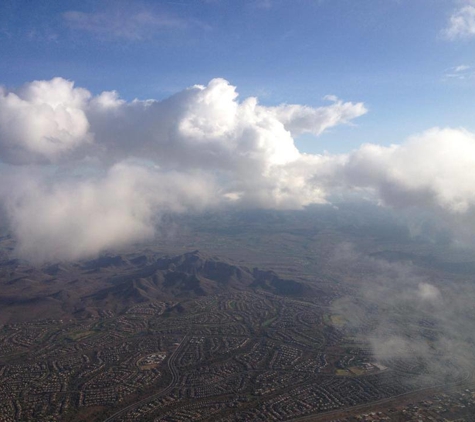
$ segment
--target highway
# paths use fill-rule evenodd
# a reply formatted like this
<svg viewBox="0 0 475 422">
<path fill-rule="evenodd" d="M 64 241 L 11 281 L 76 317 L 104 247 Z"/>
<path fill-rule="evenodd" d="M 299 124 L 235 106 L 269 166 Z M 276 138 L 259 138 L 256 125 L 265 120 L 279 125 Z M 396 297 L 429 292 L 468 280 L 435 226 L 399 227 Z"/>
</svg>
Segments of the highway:
<svg viewBox="0 0 475 422">
<path fill-rule="evenodd" d="M 427 392 L 435 392 L 442 388 L 448 388 L 448 389 L 457 387 L 466 383 L 468 379 L 466 378 L 465 380 L 450 384 L 440 384 L 425 388 L 415 390 L 394 396 L 385 398 L 374 402 L 366 403 L 345 408 L 337 409 L 329 411 L 312 414 L 295 418 L 288 419 L 288 421 L 297 422 L 307 422 L 315 421 L 315 422 L 326 419 L 332 416 L 344 417 L 340 415 L 347 413 L 349 417 L 356 411 L 361 410 L 362 412 L 369 411 L 376 406 L 394 401 L 394 400 L 409 397 L 418 393 Z"/>
</svg>

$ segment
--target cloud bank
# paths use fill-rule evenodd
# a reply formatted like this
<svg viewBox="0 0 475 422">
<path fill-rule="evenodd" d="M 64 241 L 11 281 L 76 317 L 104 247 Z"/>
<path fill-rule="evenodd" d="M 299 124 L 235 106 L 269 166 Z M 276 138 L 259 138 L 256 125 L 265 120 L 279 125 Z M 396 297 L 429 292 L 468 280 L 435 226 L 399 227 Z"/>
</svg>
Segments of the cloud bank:
<svg viewBox="0 0 475 422">
<path fill-rule="evenodd" d="M 322 134 L 329 128 L 349 123 L 368 112 L 363 103 L 344 102 L 330 95 L 330 104 L 319 107 L 289 104 L 272 107 L 262 106 L 255 97 L 239 100 L 236 88 L 224 79 L 214 79 L 207 85 L 195 85 L 164 100 L 123 101 L 117 92 L 104 92 L 96 96 L 60 77 L 47 81 L 33 81 L 16 90 L 1 89 L 0 95 L 0 170 L 2 178 L 0 201 L 7 216 L 9 226 L 18 241 L 18 251 L 25 257 L 38 260 L 75 259 L 152 237 L 163 212 L 180 212 L 232 206 L 258 208 L 298 209 L 313 203 L 326 203 L 334 194 L 356 193 L 393 207 L 418 207 L 429 209 L 455 219 L 472 218 L 475 208 L 475 135 L 463 129 L 431 129 L 398 145 L 386 146 L 367 144 L 347 154 L 304 154 L 297 149 L 294 138 L 302 133 Z"/>
<path fill-rule="evenodd" d="M 111 249 L 150 239 L 154 236 L 155 228 L 164 212 L 181 212 L 185 210 L 198 210 L 213 204 L 216 188 L 208 176 L 196 172 L 188 173 L 164 172 L 131 162 L 122 162 L 112 166 L 103 174 L 83 180 L 66 179 L 49 181 L 30 170 L 19 174 L 11 169 L 8 179 L 16 190 L 7 194 L 7 212 L 10 217 L 10 223 L 18 242 L 18 253 L 36 262 L 51 261 L 62 259 L 73 260 L 97 254 L 107 249 Z"/>
</svg>

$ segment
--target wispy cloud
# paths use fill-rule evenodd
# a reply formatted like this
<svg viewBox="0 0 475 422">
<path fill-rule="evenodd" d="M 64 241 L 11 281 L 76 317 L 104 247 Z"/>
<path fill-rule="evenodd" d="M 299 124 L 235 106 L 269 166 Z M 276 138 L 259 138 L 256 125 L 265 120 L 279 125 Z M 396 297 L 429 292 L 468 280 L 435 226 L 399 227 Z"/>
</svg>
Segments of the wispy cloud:
<svg viewBox="0 0 475 422">
<path fill-rule="evenodd" d="M 335 250 L 332 265 L 339 268 L 345 268 L 348 274 L 364 274 L 364 278 L 358 282 L 359 288 L 357 299 L 348 297 L 336 301 L 332 304 L 334 312 L 343 316 L 347 323 L 345 329 L 359 340 L 370 344 L 375 359 L 390 368 L 405 366 L 411 366 L 410 375 L 405 377 L 404 381 L 419 387 L 441 383 L 452 382 L 474 371 L 473 330 L 473 315 L 471 309 L 475 293 L 473 286 L 458 284 L 455 278 L 448 281 L 450 275 L 446 273 L 439 279 L 426 270 L 409 262 L 392 262 L 368 256 L 356 251 L 353 245 L 341 244 Z"/>
<path fill-rule="evenodd" d="M 457 73 L 459 73 L 467 70 L 470 69 L 470 66 L 464 65 L 458 65 L 460 66 L 456 66 L 454 70 Z"/>
<path fill-rule="evenodd" d="M 130 10 L 115 10 L 92 13 L 88 13 L 76 11 L 68 11 L 63 14 L 63 19 L 69 28 L 89 33 L 95 36 L 106 39 L 115 39 L 133 41 L 139 41 L 153 38 L 156 34 L 160 32 L 187 28 L 189 24 L 186 20 L 165 14 L 147 10 L 138 11 L 130 13 Z"/>
<path fill-rule="evenodd" d="M 475 0 L 466 0 L 463 6 L 453 12 L 449 19 L 448 26 L 443 30 L 443 34 L 447 39 L 451 40 L 468 38 L 475 37 Z"/>
<path fill-rule="evenodd" d="M 275 0 L 248 0 L 244 3 L 248 6 L 252 8 L 258 9 L 262 9 L 267 10 L 272 8 L 274 4 Z M 225 0 L 201 0 L 206 4 L 221 4 L 225 3 Z M 232 0 L 231 2 L 228 3 L 232 3 Z"/>
<path fill-rule="evenodd" d="M 449 68 L 444 74 L 444 79 L 447 80 L 467 80 L 475 78 L 475 70 L 472 66 L 466 65 L 460 65 L 453 67 Z"/>
<path fill-rule="evenodd" d="M 270 0 L 257 0 L 254 2 L 254 6 L 261 9 L 270 9 L 272 6 L 272 1 Z"/>
</svg>

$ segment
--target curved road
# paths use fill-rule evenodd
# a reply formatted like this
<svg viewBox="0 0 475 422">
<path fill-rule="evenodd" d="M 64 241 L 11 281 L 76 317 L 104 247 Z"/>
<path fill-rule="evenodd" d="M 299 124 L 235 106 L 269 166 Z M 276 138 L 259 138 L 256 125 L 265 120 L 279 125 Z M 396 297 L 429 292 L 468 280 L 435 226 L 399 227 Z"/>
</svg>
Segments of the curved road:
<svg viewBox="0 0 475 422">
<path fill-rule="evenodd" d="M 183 348 L 189 338 L 189 335 L 186 335 L 182 340 L 175 350 L 171 355 L 168 361 L 168 367 L 172 375 L 172 379 L 168 386 L 164 389 L 155 394 L 151 395 L 120 410 L 103 421 L 106 422 L 112 422 L 119 416 L 132 410 L 138 406 L 144 404 L 157 398 L 164 395 L 168 394 L 174 387 L 178 380 L 179 376 L 178 371 L 175 365 L 175 361 L 179 351 Z"/>
</svg>

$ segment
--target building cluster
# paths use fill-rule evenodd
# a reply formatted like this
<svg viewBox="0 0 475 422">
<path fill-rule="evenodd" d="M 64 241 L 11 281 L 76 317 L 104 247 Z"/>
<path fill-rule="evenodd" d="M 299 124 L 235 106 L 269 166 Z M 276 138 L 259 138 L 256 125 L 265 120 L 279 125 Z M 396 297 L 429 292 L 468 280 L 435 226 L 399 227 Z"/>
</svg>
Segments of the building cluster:
<svg viewBox="0 0 475 422">
<path fill-rule="evenodd" d="M 209 420 L 232 421 L 278 421 L 368 404 L 433 386 L 435 382 L 431 377 L 420 377 L 422 367 L 415 361 L 374 362 L 367 345 L 358 343 L 346 332 L 341 320 L 320 302 L 274 295 L 267 292 L 239 292 L 192 299 L 180 306 L 173 302 L 140 303 L 118 313 L 100 310 L 78 319 L 48 320 L 0 326 L 0 422 L 41 420 L 48 421 L 103 420 L 111 416 L 115 422 L 143 420 L 168 421 Z M 468 390 L 458 395 L 441 395 L 397 411 L 404 417 L 435 418 L 473 407 L 473 394 Z M 382 420 L 392 416 L 385 410 L 357 415 L 351 421 Z M 406 383 L 412 372 L 414 379 Z"/>
</svg>

